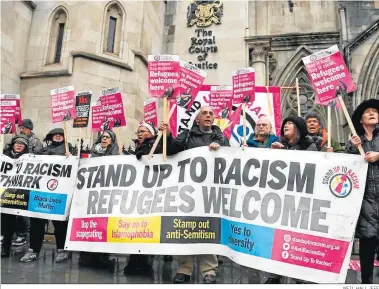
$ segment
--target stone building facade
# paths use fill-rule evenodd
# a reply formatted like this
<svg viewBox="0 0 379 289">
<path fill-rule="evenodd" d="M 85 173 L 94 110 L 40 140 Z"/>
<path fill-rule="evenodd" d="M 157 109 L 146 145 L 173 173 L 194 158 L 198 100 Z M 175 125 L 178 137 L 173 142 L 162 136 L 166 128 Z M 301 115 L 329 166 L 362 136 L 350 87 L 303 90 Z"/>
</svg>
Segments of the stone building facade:
<svg viewBox="0 0 379 289">
<path fill-rule="evenodd" d="M 302 116 L 312 110 L 317 110 L 326 120 L 326 109 L 314 104 L 315 95 L 300 58 L 338 43 L 359 89 L 345 99 L 351 111 L 363 100 L 379 96 L 379 1 L 331 1 L 311 0 L 267 1 L 261 0 L 239 1 L 112 1 L 108 2 L 60 1 L 19 1 L 1 2 L 1 52 L 1 93 L 21 93 L 23 116 L 35 120 L 37 135 L 41 136 L 52 127 L 50 120 L 50 89 L 74 84 L 76 91 L 91 90 L 95 94 L 106 88 L 117 87 L 122 88 L 127 119 L 127 126 L 121 130 L 123 144 L 128 145 L 138 122 L 142 119 L 143 101 L 147 99 L 147 55 L 159 53 L 177 54 L 184 60 L 204 68 L 208 74 L 206 84 L 231 84 L 231 73 L 235 69 L 251 66 L 255 67 L 257 85 L 294 86 L 297 77 L 300 82 L 300 104 Z M 342 112 L 333 111 L 333 136 L 341 142 L 345 141 L 349 131 Z M 282 112 L 284 116 L 297 113 L 296 91 L 287 89 L 282 91 Z M 70 137 L 78 137 L 78 130 L 70 129 Z M 84 137 L 90 138 L 88 131 Z M 57 46 L 61 52 L 57 55 Z"/>
</svg>

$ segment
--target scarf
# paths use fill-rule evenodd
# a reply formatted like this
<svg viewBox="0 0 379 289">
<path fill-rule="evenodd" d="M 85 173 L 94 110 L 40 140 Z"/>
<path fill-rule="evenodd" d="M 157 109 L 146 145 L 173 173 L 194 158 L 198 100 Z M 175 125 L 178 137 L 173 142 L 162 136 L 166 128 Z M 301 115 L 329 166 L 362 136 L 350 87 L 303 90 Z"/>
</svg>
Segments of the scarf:
<svg viewBox="0 0 379 289">
<path fill-rule="evenodd" d="M 99 144 L 96 144 L 94 148 L 94 152 L 99 155 L 104 155 L 107 149 L 107 147 L 105 148 L 104 149 L 101 145 L 101 143 L 97 143 Z"/>
</svg>

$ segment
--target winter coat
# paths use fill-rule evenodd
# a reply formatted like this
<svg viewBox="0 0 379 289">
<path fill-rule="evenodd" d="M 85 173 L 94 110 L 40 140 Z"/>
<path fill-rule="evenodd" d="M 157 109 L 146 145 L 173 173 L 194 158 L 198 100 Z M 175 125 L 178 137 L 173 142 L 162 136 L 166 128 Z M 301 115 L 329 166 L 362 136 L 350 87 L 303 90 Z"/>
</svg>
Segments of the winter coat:
<svg viewBox="0 0 379 289">
<path fill-rule="evenodd" d="M 263 148 L 270 148 L 272 143 L 277 142 L 279 139 L 276 135 L 270 134 L 266 140 L 262 143 L 255 139 L 255 134 L 251 134 L 247 141 L 247 143 L 248 147 Z"/>
<path fill-rule="evenodd" d="M 135 144 L 135 149 L 134 154 L 135 154 L 137 159 L 139 159 L 144 155 L 148 155 L 150 152 L 155 142 L 156 138 L 157 137 L 151 137 L 153 138 L 148 138 L 144 140 L 144 142 L 140 145 L 138 140 L 137 139 L 133 140 Z M 160 141 L 157 146 L 155 150 L 154 154 L 162 154 L 163 150 L 162 143 L 162 141 Z"/>
<path fill-rule="evenodd" d="M 65 147 L 65 143 L 64 141 L 60 143 L 52 142 L 50 144 L 43 148 L 39 151 L 34 154 L 38 155 L 60 155 L 64 156 L 66 152 Z M 74 149 L 70 143 L 68 145 L 69 152 L 73 155 Z"/>
<path fill-rule="evenodd" d="M 317 135 L 309 135 L 312 139 L 314 142 L 316 146 L 318 151 L 323 151 L 325 153 L 328 140 L 328 133 L 326 129 L 321 129 Z M 333 152 L 343 152 L 344 150 L 342 146 L 337 142 L 333 139 L 331 139 L 331 147 L 333 148 Z"/>
<path fill-rule="evenodd" d="M 213 143 L 217 143 L 221 146 L 230 146 L 228 139 L 224 136 L 221 130 L 218 126 L 212 125 L 212 133 L 203 133 L 197 124 L 194 124 L 191 130 L 186 129 L 175 138 L 170 135 L 167 139 L 167 155 L 172 155 L 182 151 L 198 147 L 211 145 L 209 144 Z"/>
<path fill-rule="evenodd" d="M 356 230 L 356 236 L 359 238 L 370 238 L 375 237 L 379 238 L 379 161 L 372 163 L 368 162 L 368 170 L 367 174 L 365 191 Z M 373 133 L 373 138 L 370 142 L 364 135 L 359 136 L 361 137 L 363 150 L 367 152 L 371 151 L 375 152 L 379 152 L 379 125 L 377 125 Z M 359 154 L 359 151 L 351 145 L 350 141 L 346 146 L 345 152 L 352 154 Z"/>
<path fill-rule="evenodd" d="M 31 133 L 31 134 L 27 136 L 29 141 L 29 151 L 34 154 L 41 150 L 43 147 L 41 141 L 33 134 L 35 133 Z"/>
</svg>

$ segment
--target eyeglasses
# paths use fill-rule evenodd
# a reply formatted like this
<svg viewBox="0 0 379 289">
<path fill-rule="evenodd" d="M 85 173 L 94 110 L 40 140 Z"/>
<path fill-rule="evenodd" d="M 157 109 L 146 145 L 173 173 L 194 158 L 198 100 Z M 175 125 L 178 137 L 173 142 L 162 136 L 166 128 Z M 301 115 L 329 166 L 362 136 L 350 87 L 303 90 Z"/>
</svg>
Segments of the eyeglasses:
<svg viewBox="0 0 379 289">
<path fill-rule="evenodd" d="M 259 126 L 263 127 L 267 127 L 269 125 L 267 124 L 256 124 L 257 127 L 261 127 Z"/>
<path fill-rule="evenodd" d="M 137 132 L 136 130 L 136 135 L 150 132 L 146 130 L 138 130 Z"/>
<path fill-rule="evenodd" d="M 213 114 L 213 111 L 202 111 L 201 115 L 202 114 L 204 116 L 210 114 L 208 115 L 213 116 L 214 112 Z"/>
<path fill-rule="evenodd" d="M 103 134 L 102 139 L 110 139 L 110 136 L 104 135 Z"/>
</svg>

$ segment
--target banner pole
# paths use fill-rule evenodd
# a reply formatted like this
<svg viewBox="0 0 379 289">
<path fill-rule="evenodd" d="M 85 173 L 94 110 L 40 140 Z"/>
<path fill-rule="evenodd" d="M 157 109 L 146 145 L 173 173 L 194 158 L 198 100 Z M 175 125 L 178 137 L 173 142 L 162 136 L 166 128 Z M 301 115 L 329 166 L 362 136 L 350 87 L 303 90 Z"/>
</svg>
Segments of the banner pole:
<svg viewBox="0 0 379 289">
<path fill-rule="evenodd" d="M 162 138 L 163 132 L 161 131 L 159 131 L 156 139 L 148 156 L 149 161 L 152 157 L 161 138 Z M 176 104 L 174 104 L 171 108 L 169 113 L 168 120 L 169 121 L 176 107 Z"/>
<path fill-rule="evenodd" d="M 78 156 L 80 160 L 81 146 L 81 139 L 82 129 L 80 126 L 79 130 L 79 134 L 78 145 Z"/>
<path fill-rule="evenodd" d="M 301 117 L 300 102 L 300 97 L 299 86 L 299 82 L 297 77 L 296 80 L 296 94 L 297 98 L 298 110 L 298 116 Z"/>
<path fill-rule="evenodd" d="M 244 106 L 242 107 L 243 111 L 243 150 L 246 145 L 247 145 L 247 141 L 246 124 L 246 104 L 245 102 L 241 104 Z"/>
<path fill-rule="evenodd" d="M 66 154 L 69 153 L 68 142 L 68 138 L 67 125 L 67 121 L 64 121 L 64 136 L 65 146 L 65 150 Z"/>
<path fill-rule="evenodd" d="M 353 136 L 357 136 L 357 133 L 355 129 L 349 114 L 346 107 L 343 99 L 342 96 L 338 96 L 339 101 L 341 105 L 342 110 L 343 110 L 345 117 L 348 123 L 350 129 L 353 135 Z M 362 145 L 359 145 L 358 149 L 361 155 L 364 156 L 365 154 L 364 150 L 363 149 Z"/>
<path fill-rule="evenodd" d="M 329 147 L 331 147 L 331 106 L 332 105 L 328 104 L 327 109 L 327 123 L 328 121 L 327 126 L 328 126 L 327 131 L 327 138 L 328 136 L 327 145 Z"/>
<path fill-rule="evenodd" d="M 165 129 L 163 132 L 163 161 L 166 161 L 167 159 L 167 132 Z M 166 123 L 168 122 L 167 117 L 168 111 L 167 113 L 168 106 L 168 102 L 167 97 L 164 97 L 163 102 L 164 100 L 163 107 L 163 115 L 164 123 Z"/>
<path fill-rule="evenodd" d="M 4 134 L 1 134 L 0 141 L 0 154 L 3 154 L 4 140 Z"/>
<path fill-rule="evenodd" d="M 123 155 L 122 148 L 122 146 L 120 136 L 120 132 L 118 127 L 114 129 L 116 130 L 115 131 L 117 139 L 119 151 L 120 156 L 121 155 Z"/>
</svg>

